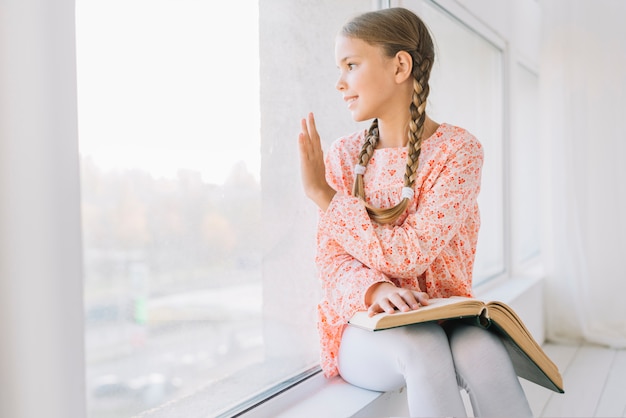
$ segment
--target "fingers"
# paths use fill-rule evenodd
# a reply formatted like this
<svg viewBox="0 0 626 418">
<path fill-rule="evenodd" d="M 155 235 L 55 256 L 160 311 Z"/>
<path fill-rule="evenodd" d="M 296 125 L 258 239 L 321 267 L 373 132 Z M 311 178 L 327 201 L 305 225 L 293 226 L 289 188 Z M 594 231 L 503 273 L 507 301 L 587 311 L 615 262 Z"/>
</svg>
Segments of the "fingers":
<svg viewBox="0 0 626 418">
<path fill-rule="evenodd" d="M 301 165 L 305 173 L 305 177 L 310 177 L 316 184 L 321 182 L 315 180 L 316 174 L 322 173 L 323 177 L 325 170 L 323 160 L 324 156 L 319 135 L 316 127 L 313 113 L 311 111 L 306 118 L 301 119 L 301 131 L 298 137 L 300 160 Z M 325 183 L 325 177 L 322 182 Z"/>
<path fill-rule="evenodd" d="M 300 152 L 300 158 L 302 163 L 303 163 L 312 159 L 314 152 L 311 142 L 308 128 L 306 119 L 303 118 L 301 121 L 301 131 L 298 137 L 299 146 Z"/>
<path fill-rule="evenodd" d="M 424 306 L 428 305 L 429 299 L 429 297 L 427 293 L 423 292 L 418 292 L 414 291 L 415 296 L 419 304 Z"/>
<path fill-rule="evenodd" d="M 308 127 L 306 118 L 302 118 L 304 119 L 301 119 L 301 136 L 308 138 L 310 137 Z"/>
<path fill-rule="evenodd" d="M 301 119 L 301 133 L 299 137 L 301 142 L 305 142 L 305 145 L 312 151 L 316 151 L 321 150 L 321 143 L 319 134 L 317 130 L 313 113 L 311 111 L 306 118 Z"/>
<path fill-rule="evenodd" d="M 301 118 L 301 126 L 302 134 L 308 139 L 315 139 L 314 136 L 319 136 L 316 129 L 314 117 L 312 112 L 308 114 L 307 118 Z"/>
<path fill-rule="evenodd" d="M 390 305 L 386 306 L 386 310 L 385 307 L 381 306 L 381 303 L 373 303 L 368 309 L 368 316 L 372 316 L 379 313 L 384 312 L 393 313 L 394 311 L 393 307 L 389 308 Z"/>
<path fill-rule="evenodd" d="M 411 310 L 415 310 L 422 306 L 428 305 L 429 298 L 427 293 L 406 289 L 397 288 L 392 292 L 380 297 L 369 307 L 368 312 L 369 316 L 379 313 L 384 312 L 392 314 L 397 310 L 403 312 L 407 312 Z"/>
<path fill-rule="evenodd" d="M 300 152 L 301 161 L 303 161 L 308 160 L 308 159 L 310 152 L 310 142 L 308 138 L 308 133 L 303 130 L 298 136 L 298 140 Z M 304 118 L 303 121 L 304 123 Z"/>
<path fill-rule="evenodd" d="M 318 133 L 317 130 L 315 122 L 314 115 L 311 111 L 308 116 L 308 126 L 311 139 L 319 143 L 320 138 Z"/>
<path fill-rule="evenodd" d="M 401 293 L 394 293 L 390 295 L 388 299 L 391 304 L 399 311 L 406 312 L 410 310 L 417 309 L 419 305 L 413 296 L 412 292 L 405 292 Z M 387 308 L 385 312 L 390 312 Z"/>
</svg>

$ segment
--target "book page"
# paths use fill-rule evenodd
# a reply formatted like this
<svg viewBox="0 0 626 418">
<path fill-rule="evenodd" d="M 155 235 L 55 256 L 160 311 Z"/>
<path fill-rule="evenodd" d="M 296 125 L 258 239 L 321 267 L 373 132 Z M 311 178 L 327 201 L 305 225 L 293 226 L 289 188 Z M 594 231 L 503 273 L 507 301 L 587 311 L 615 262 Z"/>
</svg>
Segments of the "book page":
<svg viewBox="0 0 626 418">
<path fill-rule="evenodd" d="M 434 298 L 429 300 L 429 304 L 412 311 L 404 312 L 397 311 L 393 314 L 385 313 L 380 313 L 370 317 L 366 311 L 357 312 L 351 319 L 349 323 L 353 325 L 372 330 L 379 329 L 383 329 L 416 323 L 467 316 L 479 316 L 484 307 L 484 302 L 477 299 L 465 297 L 452 297 L 448 298 Z"/>
</svg>

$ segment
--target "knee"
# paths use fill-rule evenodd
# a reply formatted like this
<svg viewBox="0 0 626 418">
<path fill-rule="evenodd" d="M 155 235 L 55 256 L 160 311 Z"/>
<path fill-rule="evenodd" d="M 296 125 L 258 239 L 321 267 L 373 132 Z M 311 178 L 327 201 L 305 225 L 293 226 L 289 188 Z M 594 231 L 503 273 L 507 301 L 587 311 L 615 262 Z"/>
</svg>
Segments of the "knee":
<svg viewBox="0 0 626 418">
<path fill-rule="evenodd" d="M 442 327 L 434 323 L 423 323 L 414 325 L 396 328 L 398 342 L 397 349 L 406 352 L 405 357 L 421 361 L 432 359 L 443 355 L 451 357 L 450 349 L 448 339 L 446 334 Z"/>
<path fill-rule="evenodd" d="M 474 353 L 474 355 L 482 353 L 491 355 L 493 352 L 497 352 L 504 348 L 500 339 L 495 333 L 483 328 L 477 326 L 461 324 L 454 327 L 449 333 L 449 338 L 450 344 L 453 354 L 457 353 Z"/>
<path fill-rule="evenodd" d="M 485 329 L 471 325 L 459 325 L 452 329 L 449 333 L 450 346 L 456 369 L 462 374 L 474 368 L 478 365 L 485 367 L 500 365 L 507 362 L 509 358 L 507 351 L 499 337 L 494 333 Z"/>
</svg>

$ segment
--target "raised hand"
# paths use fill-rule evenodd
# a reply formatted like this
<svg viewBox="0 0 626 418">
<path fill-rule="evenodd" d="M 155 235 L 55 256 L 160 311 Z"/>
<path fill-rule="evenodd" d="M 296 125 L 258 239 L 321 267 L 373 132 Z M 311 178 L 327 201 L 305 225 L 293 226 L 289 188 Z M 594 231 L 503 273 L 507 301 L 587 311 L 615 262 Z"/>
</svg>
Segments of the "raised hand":
<svg viewBox="0 0 626 418">
<path fill-rule="evenodd" d="M 302 183 L 306 196 L 315 202 L 320 209 L 326 210 L 336 192 L 326 181 L 324 157 L 319 135 L 316 128 L 313 113 L 309 113 L 308 117 L 301 120 L 301 132 L 298 137 L 300 156 Z"/>
</svg>

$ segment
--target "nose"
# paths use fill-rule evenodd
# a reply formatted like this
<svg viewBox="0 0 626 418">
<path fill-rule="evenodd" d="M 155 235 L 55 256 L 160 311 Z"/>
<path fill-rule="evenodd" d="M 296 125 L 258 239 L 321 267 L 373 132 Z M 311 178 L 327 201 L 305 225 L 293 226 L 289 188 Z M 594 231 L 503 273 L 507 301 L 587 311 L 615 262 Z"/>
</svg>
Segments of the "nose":
<svg viewBox="0 0 626 418">
<path fill-rule="evenodd" d="M 346 84 L 344 80 L 343 75 L 340 75 L 337 81 L 335 86 L 338 91 L 342 91 L 345 90 L 346 86 Z"/>
</svg>

